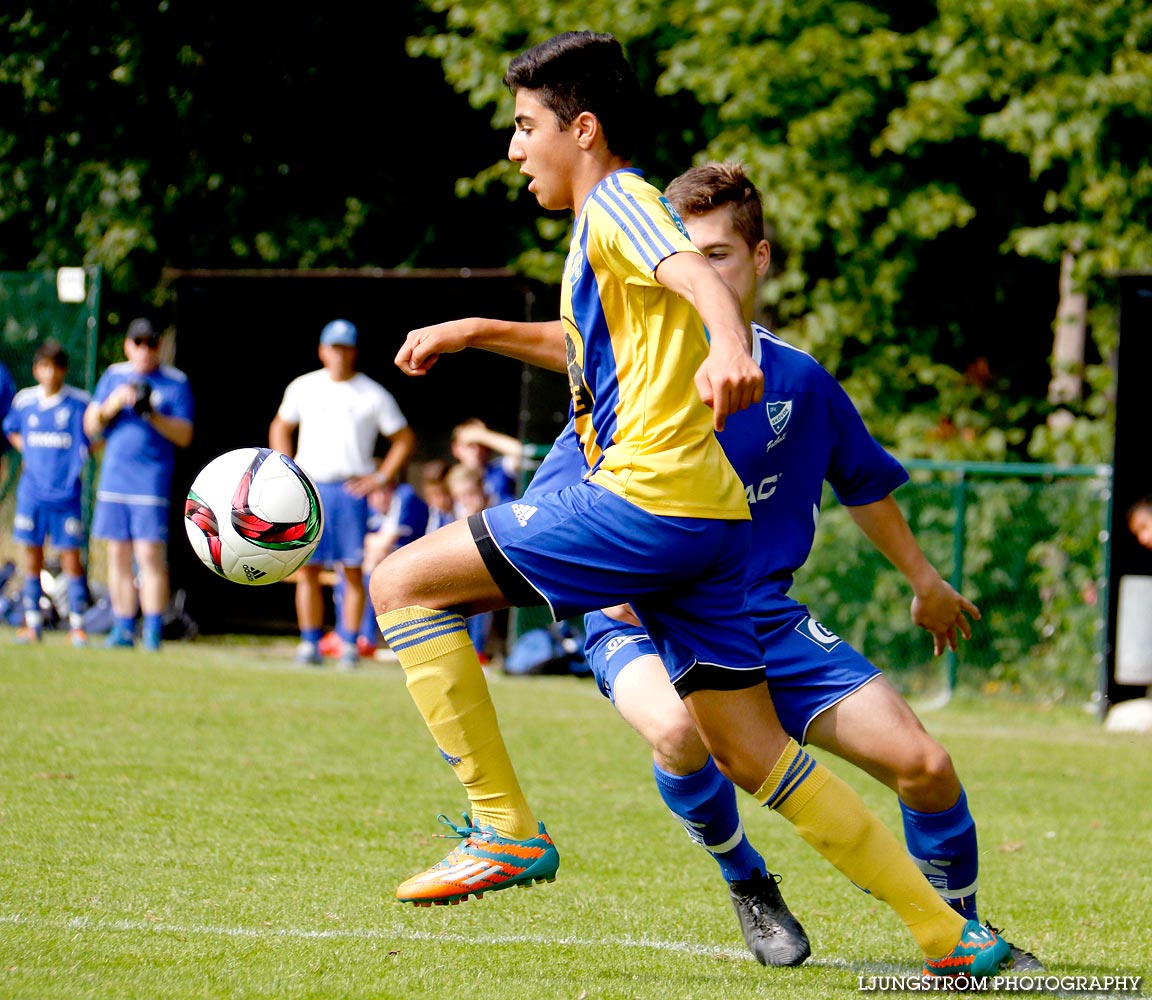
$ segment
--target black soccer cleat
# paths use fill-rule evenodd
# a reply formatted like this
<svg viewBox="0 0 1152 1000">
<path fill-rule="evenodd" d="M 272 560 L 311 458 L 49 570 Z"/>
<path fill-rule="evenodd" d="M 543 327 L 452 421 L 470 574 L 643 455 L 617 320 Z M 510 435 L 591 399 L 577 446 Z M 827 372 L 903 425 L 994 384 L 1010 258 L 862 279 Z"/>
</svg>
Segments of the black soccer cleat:
<svg viewBox="0 0 1152 1000">
<path fill-rule="evenodd" d="M 757 871 L 751 879 L 735 881 L 729 884 L 731 901 L 738 917 L 747 947 L 761 964 L 767 966 L 793 966 L 801 964 L 810 955 L 810 944 L 802 927 L 788 908 L 777 885 L 780 876 L 770 873 L 764 875 Z"/>
<path fill-rule="evenodd" d="M 1010 949 L 1010 956 L 1008 961 L 1004 963 L 1003 970 L 1016 974 L 1025 972 L 1030 973 L 1042 972 L 1047 971 L 1042 963 L 1034 954 L 1018 947 L 1010 942 L 1007 942 Z M 994 927 L 986 921 L 985 926 L 995 933 L 1002 935 L 999 929 Z"/>
</svg>

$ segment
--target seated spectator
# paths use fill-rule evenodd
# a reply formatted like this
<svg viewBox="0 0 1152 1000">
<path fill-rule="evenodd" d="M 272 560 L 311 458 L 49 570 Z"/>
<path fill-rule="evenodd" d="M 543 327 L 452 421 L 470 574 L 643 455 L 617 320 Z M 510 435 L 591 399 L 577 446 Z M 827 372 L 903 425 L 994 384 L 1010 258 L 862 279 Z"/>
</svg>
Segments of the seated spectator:
<svg viewBox="0 0 1152 1000">
<path fill-rule="evenodd" d="M 439 459 L 424 463 L 420 475 L 422 497 L 428 507 L 428 519 L 426 534 L 455 519 L 451 494 L 447 486 L 446 478 L 450 463 Z"/>
<path fill-rule="evenodd" d="M 485 489 L 495 505 L 516 499 L 519 494 L 519 479 L 524 448 L 518 439 L 493 430 L 476 417 L 458 424 L 452 432 L 451 454 L 462 466 L 482 472 Z"/>
</svg>

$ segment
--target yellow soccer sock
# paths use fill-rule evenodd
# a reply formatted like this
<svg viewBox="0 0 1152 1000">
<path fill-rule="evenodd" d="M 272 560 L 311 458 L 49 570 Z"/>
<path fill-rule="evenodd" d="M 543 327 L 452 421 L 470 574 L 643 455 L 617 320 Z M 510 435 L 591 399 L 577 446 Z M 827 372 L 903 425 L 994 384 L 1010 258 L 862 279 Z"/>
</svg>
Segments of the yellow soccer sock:
<svg viewBox="0 0 1152 1000">
<path fill-rule="evenodd" d="M 503 836 L 521 840 L 536 836 L 539 828 L 523 794 L 504 743 L 483 671 L 467 632 L 465 622 L 459 614 L 412 606 L 379 615 L 377 621 L 383 636 L 405 670 L 407 687 L 443 756 L 466 789 L 474 823 L 491 825 Z"/>
<path fill-rule="evenodd" d="M 755 797 L 792 823 L 797 833 L 859 887 L 891 906 L 905 923 L 926 956 L 934 959 L 950 953 L 959 941 L 965 921 L 938 896 L 895 837 L 869 810 L 854 790 L 804 751 L 795 741 L 791 740 Z"/>
</svg>

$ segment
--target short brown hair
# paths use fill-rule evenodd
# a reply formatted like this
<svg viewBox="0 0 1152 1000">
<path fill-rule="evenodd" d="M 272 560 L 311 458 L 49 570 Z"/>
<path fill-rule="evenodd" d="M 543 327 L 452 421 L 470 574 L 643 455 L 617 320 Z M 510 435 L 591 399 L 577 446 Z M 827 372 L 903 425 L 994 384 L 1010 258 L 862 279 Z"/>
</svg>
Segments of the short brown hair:
<svg viewBox="0 0 1152 1000">
<path fill-rule="evenodd" d="M 728 162 L 711 162 L 688 169 L 672 181 L 665 190 L 665 196 L 681 216 L 706 213 L 725 205 L 731 205 L 735 228 L 751 249 L 766 238 L 762 203 L 759 191 L 747 176 L 743 164 Z"/>
</svg>

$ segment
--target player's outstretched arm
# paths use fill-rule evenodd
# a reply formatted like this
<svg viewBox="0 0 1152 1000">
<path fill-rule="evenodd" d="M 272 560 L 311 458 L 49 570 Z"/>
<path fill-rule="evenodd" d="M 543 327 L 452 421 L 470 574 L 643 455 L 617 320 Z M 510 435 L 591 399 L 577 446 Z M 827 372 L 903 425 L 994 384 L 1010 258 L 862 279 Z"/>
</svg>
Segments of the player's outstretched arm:
<svg viewBox="0 0 1152 1000">
<path fill-rule="evenodd" d="M 947 649 L 957 650 L 960 635 L 967 639 L 971 637 L 970 617 L 977 620 L 981 617 L 977 607 L 945 581 L 924 554 L 894 499 L 890 496 L 874 503 L 847 508 L 859 528 L 879 551 L 902 573 L 912 586 L 914 594 L 911 609 L 913 622 L 933 635 L 935 656 Z"/>
<path fill-rule="evenodd" d="M 695 383 L 702 400 L 714 412 L 714 429 L 724 430 L 727 416 L 759 401 L 763 391 L 763 373 L 750 356 L 750 329 L 743 319 L 738 298 L 702 255 L 680 251 L 664 259 L 657 268 L 656 277 L 661 284 L 685 298 L 695 307 L 709 333 L 709 354 L 695 375 Z"/>
<path fill-rule="evenodd" d="M 566 371 L 566 348 L 562 326 L 559 320 L 544 322 L 514 322 L 478 317 L 471 317 L 411 330 L 395 358 L 395 363 L 407 376 L 425 375 L 442 354 L 458 352 L 470 347 L 479 348 L 547 369 L 560 372 Z"/>
</svg>

